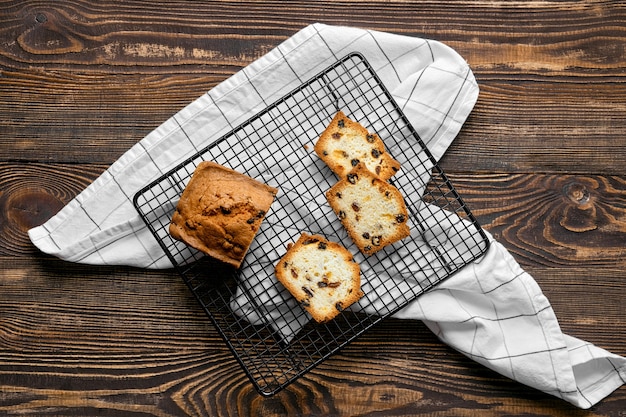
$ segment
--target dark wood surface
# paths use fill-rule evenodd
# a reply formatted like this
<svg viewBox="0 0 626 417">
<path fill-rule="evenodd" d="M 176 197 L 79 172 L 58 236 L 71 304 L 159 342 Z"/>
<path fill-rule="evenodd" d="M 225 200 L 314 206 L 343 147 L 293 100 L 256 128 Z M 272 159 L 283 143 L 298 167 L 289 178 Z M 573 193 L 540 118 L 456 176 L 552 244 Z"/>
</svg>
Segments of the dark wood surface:
<svg viewBox="0 0 626 417">
<path fill-rule="evenodd" d="M 316 2 L 160 1 L 3 1 L 0 7 L 0 400 L 0 415 L 83 416 L 87 415 L 336 416 L 626 416 L 626 388 L 622 387 L 589 411 L 579 410 L 560 400 L 513 382 L 471 361 L 439 342 L 421 322 L 387 320 L 272 399 L 258 396 L 180 279 L 170 272 L 120 267 L 94 267 L 68 263 L 40 253 L 30 244 L 25 231 L 49 219 L 127 149 L 185 105 L 311 22 L 362 27 L 439 40 L 456 49 L 470 64 L 482 90 L 476 107 L 441 163 L 481 223 L 503 243 L 535 278 L 550 299 L 564 332 L 626 356 L 626 166 L 626 8 L 621 1 L 558 2 L 390 1 Z"/>
</svg>

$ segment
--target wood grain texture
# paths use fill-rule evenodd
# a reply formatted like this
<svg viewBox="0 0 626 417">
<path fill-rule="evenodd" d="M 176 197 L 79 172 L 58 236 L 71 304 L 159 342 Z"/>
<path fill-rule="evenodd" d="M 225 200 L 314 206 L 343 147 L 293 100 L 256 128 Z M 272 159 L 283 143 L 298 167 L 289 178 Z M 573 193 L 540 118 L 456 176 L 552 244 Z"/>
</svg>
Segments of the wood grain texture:
<svg viewBox="0 0 626 417">
<path fill-rule="evenodd" d="M 354 26 L 440 40 L 457 50 L 470 64 L 481 89 L 477 105 L 441 164 L 477 218 L 536 279 L 553 306 L 563 330 L 622 356 L 626 354 L 624 309 L 626 237 L 626 50 L 626 6 L 620 1 L 559 2 L 405 1 L 282 2 L 278 1 L 149 1 L 0 1 L 0 415 L 77 416 L 407 416 L 624 416 L 626 393 L 623 387 L 588 411 L 578 410 L 555 398 L 502 377 L 443 345 L 422 323 L 391 319 L 377 326 L 274 397 L 259 397 L 185 285 L 172 271 L 149 271 L 124 267 L 95 267 L 64 262 L 38 252 L 27 239 L 27 230 L 54 215 L 130 147 L 180 109 L 311 22 Z"/>
<path fill-rule="evenodd" d="M 618 132 L 626 130 L 626 104 L 623 99 L 626 89 L 623 83 L 573 83 L 565 85 L 544 80 L 532 82 L 526 81 L 503 84 L 499 82 L 483 82 L 479 79 L 480 93 L 475 109 L 468 119 L 460 136 L 444 157 L 443 165 L 474 172 L 479 169 L 489 172 L 536 172 L 614 174 L 623 174 L 623 162 L 626 158 L 623 140 L 616 139 Z M 501 158 L 504 153 L 508 158 Z"/>
<path fill-rule="evenodd" d="M 240 369 L 178 277 L 168 272 L 146 272 L 131 268 L 91 267 L 66 263 L 58 260 L 18 260 L 2 257 L 0 264 L 6 275 L 2 282 L 2 325 L 0 353 L 0 379 L 3 389 L 0 411 L 31 412 L 36 415 L 86 415 L 124 413 L 159 415 L 355 415 L 379 412 L 395 416 L 429 413 L 470 416 L 478 410 L 485 415 L 497 416 L 515 409 L 524 409 L 562 416 L 590 414 L 576 411 L 561 401 L 506 379 L 464 357 L 438 341 L 422 323 L 391 320 L 376 327 L 283 392 L 272 398 L 262 398 L 255 393 Z M 626 331 L 621 312 L 609 307 L 620 298 L 608 283 L 616 277 L 601 276 L 607 284 L 590 291 L 583 285 L 553 300 L 555 311 L 570 325 L 566 330 L 621 354 L 626 354 L 624 343 L 616 343 L 614 335 Z M 575 273 L 563 274 L 562 269 L 533 268 L 548 296 L 578 284 Z M 624 400 L 624 394 L 620 391 L 602 404 L 607 408 Z M 609 323 L 618 325 L 609 332 L 597 332 Z"/>
<path fill-rule="evenodd" d="M 622 176 L 600 176 L 560 174 L 485 174 L 467 173 L 457 174 L 453 171 L 449 176 L 480 223 L 500 241 L 506 243 L 508 249 L 517 255 L 518 261 L 529 266 L 537 265 L 552 266 L 568 265 L 573 266 L 624 268 L 626 263 L 626 178 Z"/>
<path fill-rule="evenodd" d="M 487 166 L 491 171 L 499 168 L 588 172 L 601 166 L 614 174 L 626 156 L 624 147 L 609 141 L 610 133 L 626 129 L 624 94 L 624 62 L 617 57 L 624 56 L 623 34 L 626 12 L 620 2 L 599 2 L 592 4 L 553 3 L 540 7 L 522 2 L 498 7 L 471 3 L 448 6 L 428 3 L 350 2 L 321 6 L 304 2 L 291 2 L 289 8 L 263 2 L 210 2 L 203 8 L 175 2 L 162 10 L 144 2 L 126 2 L 117 12 L 85 2 L 58 1 L 53 7 L 25 1 L 8 8 L 0 37 L 11 39 L 0 58 L 3 70 L 0 80 L 0 93 L 8 98 L 2 108 L 7 135 L 0 138 L 0 145 L 12 150 L 7 156 L 16 160 L 27 152 L 60 162 L 86 161 L 109 163 L 176 111 L 304 26 L 303 18 L 333 24 L 349 24 L 416 36 L 435 34 L 469 61 L 481 86 L 481 97 L 477 106 L 481 119 L 471 118 L 463 135 L 472 154 L 452 152 L 456 164 L 465 162 L 473 155 L 483 155 L 485 164 L 496 159 L 501 147 L 513 151 L 509 167 Z M 596 140 L 597 153 L 578 152 L 580 141 Z M 231 18 L 239 23 L 224 29 L 220 23 Z M 517 145 L 520 136 L 526 139 L 526 146 L 520 149 Z M 376 10 L 377 22 L 366 19 Z M 52 138 L 59 147 L 47 148 Z M 66 129 L 67 120 L 71 120 L 73 129 Z"/>
<path fill-rule="evenodd" d="M 89 165 L 78 166 L 74 165 L 20 164 L 0 162 L 0 256 L 5 255 L 35 254 L 34 248 L 27 235 L 28 229 L 44 223 L 99 176 L 107 168 L 103 166 Z"/>
</svg>

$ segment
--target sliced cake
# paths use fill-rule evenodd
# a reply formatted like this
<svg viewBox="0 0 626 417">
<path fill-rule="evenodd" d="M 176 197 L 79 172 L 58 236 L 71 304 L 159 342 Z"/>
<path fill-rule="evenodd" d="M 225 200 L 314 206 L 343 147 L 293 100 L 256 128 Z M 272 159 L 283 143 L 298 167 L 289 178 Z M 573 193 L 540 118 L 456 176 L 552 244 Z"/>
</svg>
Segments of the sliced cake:
<svg viewBox="0 0 626 417">
<path fill-rule="evenodd" d="M 327 200 L 352 239 L 363 254 L 370 255 L 395 242 L 409 236 L 410 232 L 408 224 L 408 212 L 402 195 L 396 187 L 381 179 L 366 168 L 364 164 L 358 164 L 344 178 L 336 183 L 326 194 Z"/>
<path fill-rule="evenodd" d="M 276 277 L 313 318 L 316 322 L 326 322 L 334 318 L 343 310 L 358 300 L 363 296 L 360 286 L 360 268 L 349 251 L 338 243 L 329 241 L 320 235 L 310 235 L 306 233 L 302 233 L 298 240 L 290 245 L 286 253 L 275 266 Z"/>
<path fill-rule="evenodd" d="M 321 135 L 315 145 L 315 153 L 340 177 L 345 177 L 357 164 L 362 163 L 372 172 L 378 175 L 381 179 L 386 180 L 393 176 L 400 168 L 400 163 L 393 158 L 386 150 L 382 139 L 375 133 L 370 132 L 359 123 L 348 118 L 343 112 L 339 111 Z"/>
</svg>

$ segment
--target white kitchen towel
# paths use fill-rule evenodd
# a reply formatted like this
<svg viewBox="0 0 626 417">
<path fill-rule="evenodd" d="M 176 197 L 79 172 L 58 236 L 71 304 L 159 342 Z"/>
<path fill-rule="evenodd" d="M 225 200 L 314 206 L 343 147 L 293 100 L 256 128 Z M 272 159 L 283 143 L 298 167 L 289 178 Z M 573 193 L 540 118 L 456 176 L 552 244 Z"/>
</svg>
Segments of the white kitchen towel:
<svg viewBox="0 0 626 417">
<path fill-rule="evenodd" d="M 231 130 L 349 52 L 361 52 L 370 63 L 436 159 L 440 158 L 457 134 L 476 102 L 479 89 L 466 62 L 454 51 L 440 42 L 362 29 L 315 24 L 305 28 L 174 115 L 130 149 L 93 183 L 46 223 L 29 231 L 32 242 L 43 251 L 69 261 L 98 265 L 129 265 L 148 268 L 169 268 L 171 264 L 136 212 L 131 199 L 137 191 L 185 159 Z M 494 242 L 486 255 L 399 313 L 397 317 L 423 319 L 445 343 L 504 375 L 564 399 L 581 408 L 588 408 L 623 384 L 626 376 L 626 359 L 589 344 L 562 334 L 548 302 L 533 279 L 521 269 L 502 246 Z"/>
</svg>

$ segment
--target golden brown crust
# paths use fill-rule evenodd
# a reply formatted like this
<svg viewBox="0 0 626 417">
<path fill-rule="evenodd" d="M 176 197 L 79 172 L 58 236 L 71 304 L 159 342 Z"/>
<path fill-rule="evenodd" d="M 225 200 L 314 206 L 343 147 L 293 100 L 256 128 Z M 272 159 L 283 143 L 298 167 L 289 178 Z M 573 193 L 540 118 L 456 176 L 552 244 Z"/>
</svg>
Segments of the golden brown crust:
<svg viewBox="0 0 626 417">
<path fill-rule="evenodd" d="M 396 187 L 382 180 L 362 164 L 358 164 L 346 177 L 335 184 L 326 194 L 327 200 L 352 239 L 363 254 L 370 255 L 395 242 L 409 236 L 410 230 L 407 223 L 408 217 L 408 212 L 401 193 Z"/>
<path fill-rule="evenodd" d="M 331 122 L 320 136 L 314 148 L 317 155 L 330 167 L 332 171 L 340 177 L 345 177 L 351 169 L 359 163 L 364 163 L 369 170 L 377 175 L 382 179 L 386 180 L 393 176 L 400 168 L 400 163 L 391 157 L 387 151 L 381 138 L 375 133 L 371 133 L 359 123 L 348 118 L 342 111 L 338 111 Z"/>
<path fill-rule="evenodd" d="M 210 161 L 205 161 L 198 165 L 183 193 L 173 215 L 169 230 L 173 238 L 180 240 L 210 256 L 238 268 L 242 261 L 277 193 L 277 189 L 231 169 Z"/>
<path fill-rule="evenodd" d="M 360 267 L 354 260 L 352 254 L 339 243 L 329 241 L 320 235 L 310 235 L 306 233 L 302 233 L 299 239 L 291 245 L 286 253 L 275 266 L 276 277 L 285 287 L 292 294 L 317 322 L 326 322 L 334 318 L 343 310 L 358 300 L 364 295 L 360 287 Z"/>
</svg>

